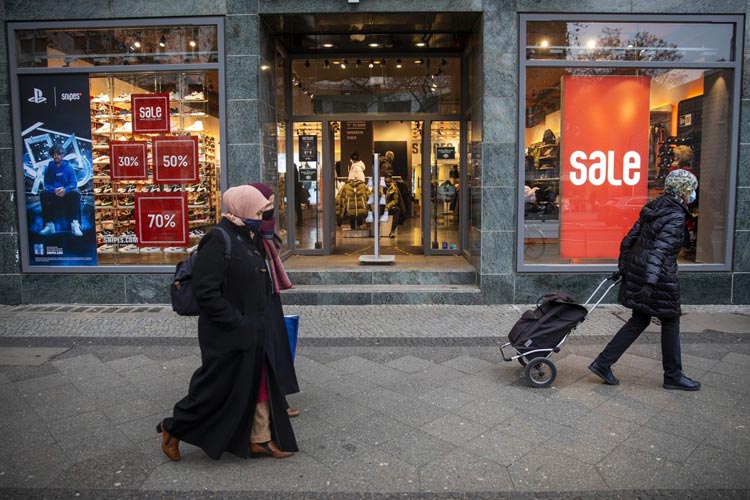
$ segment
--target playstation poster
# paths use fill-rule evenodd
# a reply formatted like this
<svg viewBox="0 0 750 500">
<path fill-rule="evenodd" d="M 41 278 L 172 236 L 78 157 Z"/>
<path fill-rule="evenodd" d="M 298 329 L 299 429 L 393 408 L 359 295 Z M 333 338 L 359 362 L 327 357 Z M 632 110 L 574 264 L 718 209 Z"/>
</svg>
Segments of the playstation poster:
<svg viewBox="0 0 750 500">
<path fill-rule="evenodd" d="M 97 264 L 95 216 L 93 189 L 93 176 L 89 81 L 87 75 L 20 75 L 22 136 L 26 215 L 28 229 L 29 263 L 33 266 L 92 266 Z"/>
</svg>

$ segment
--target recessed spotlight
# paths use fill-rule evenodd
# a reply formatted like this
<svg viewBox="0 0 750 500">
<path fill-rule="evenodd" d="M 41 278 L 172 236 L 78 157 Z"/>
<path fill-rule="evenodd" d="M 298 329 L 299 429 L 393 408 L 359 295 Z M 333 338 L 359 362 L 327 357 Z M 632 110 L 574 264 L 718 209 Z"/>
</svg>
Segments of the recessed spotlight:
<svg viewBox="0 0 750 500">
<path fill-rule="evenodd" d="M 347 61 L 345 60 L 343 60 L 340 65 L 341 68 L 344 69 L 345 69 L 347 65 Z"/>
<path fill-rule="evenodd" d="M 542 41 L 541 39 L 540 46 L 543 48 L 547 48 L 549 45 L 549 41 L 547 39 L 543 39 Z"/>
<path fill-rule="evenodd" d="M 590 39 L 592 40 L 588 40 L 586 46 L 590 49 L 592 49 L 596 47 L 597 43 L 595 39 Z"/>
<path fill-rule="evenodd" d="M 426 43 L 422 41 L 415 43 L 415 46 L 420 47 L 425 47 L 426 45 Z"/>
<path fill-rule="evenodd" d="M 414 61 L 415 64 L 422 64 L 424 62 L 422 58 L 419 58 Z"/>
<path fill-rule="evenodd" d="M 402 68 L 402 63 L 401 59 L 397 59 L 396 64 L 396 68 Z"/>
<path fill-rule="evenodd" d="M 376 48 L 380 47 L 380 44 L 378 43 L 372 42 L 374 43 L 369 43 L 368 46 L 372 48 Z"/>
<path fill-rule="evenodd" d="M 135 48 L 139 48 L 141 47 L 141 43 L 139 41 L 135 41 L 134 44 Z"/>
<path fill-rule="evenodd" d="M 334 47 L 334 44 L 330 43 L 324 43 L 323 46 L 325 48 L 330 48 Z"/>
<path fill-rule="evenodd" d="M 195 47 L 197 45 L 195 41 L 190 39 L 189 44 L 191 47 Z"/>
<path fill-rule="evenodd" d="M 262 71 L 266 71 L 270 69 L 270 65 L 266 64 L 262 64 L 260 67 L 260 68 Z"/>
<path fill-rule="evenodd" d="M 162 48 L 164 48 L 166 45 L 166 40 L 164 35 L 162 35 L 159 42 L 159 46 Z"/>
<path fill-rule="evenodd" d="M 371 59 L 369 62 L 368 66 L 369 68 L 373 68 L 374 66 L 374 61 Z"/>
</svg>

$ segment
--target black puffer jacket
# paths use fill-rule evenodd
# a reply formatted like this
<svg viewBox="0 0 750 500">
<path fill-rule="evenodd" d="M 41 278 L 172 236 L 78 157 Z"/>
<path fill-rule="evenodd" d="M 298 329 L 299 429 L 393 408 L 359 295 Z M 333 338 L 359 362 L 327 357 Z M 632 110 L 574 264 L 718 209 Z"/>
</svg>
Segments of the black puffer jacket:
<svg viewBox="0 0 750 500">
<path fill-rule="evenodd" d="M 618 297 L 619 302 L 629 308 L 657 317 L 678 317 L 680 313 L 680 292 L 678 276 L 677 256 L 682 246 L 684 226 L 688 212 L 686 207 L 671 197 L 663 195 L 646 204 L 642 209 L 638 220 L 621 242 L 619 262 L 618 266 L 623 275 L 623 280 Z M 635 296 L 647 284 L 651 285 L 653 290 L 648 300 L 640 300 Z"/>
</svg>

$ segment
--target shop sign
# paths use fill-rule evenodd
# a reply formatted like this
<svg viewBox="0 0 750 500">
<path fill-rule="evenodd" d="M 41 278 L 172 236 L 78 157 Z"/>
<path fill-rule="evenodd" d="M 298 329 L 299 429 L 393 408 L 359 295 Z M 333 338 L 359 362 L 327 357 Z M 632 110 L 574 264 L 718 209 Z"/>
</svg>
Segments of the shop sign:
<svg viewBox="0 0 750 500">
<path fill-rule="evenodd" d="M 168 133 L 170 130 L 169 93 L 164 93 L 160 94 L 131 94 L 131 107 L 132 115 L 133 133 Z"/>
<path fill-rule="evenodd" d="M 181 246 L 187 246 L 189 241 L 188 230 L 188 204 L 187 193 L 135 193 L 136 233 L 138 246 L 154 246 L 158 247 Z"/>
<path fill-rule="evenodd" d="M 143 141 L 110 141 L 110 154 L 111 176 L 112 180 L 145 180 L 148 178 L 147 165 L 147 142 Z"/>
<path fill-rule="evenodd" d="M 300 181 L 317 181 L 317 168 L 299 168 L 299 177 Z"/>
<path fill-rule="evenodd" d="M 154 183 L 199 183 L 198 142 L 198 138 L 194 136 L 173 136 L 156 138 L 153 141 Z"/>
<path fill-rule="evenodd" d="M 444 160 L 451 159 L 451 160 L 455 159 L 455 146 L 437 146 L 436 149 L 436 155 L 438 160 Z"/>
<path fill-rule="evenodd" d="M 317 136 L 313 135 L 299 135 L 299 161 L 303 162 L 308 161 L 317 162 Z"/>
<path fill-rule="evenodd" d="M 561 257 L 570 259 L 593 258 L 618 258 L 620 241 L 632 226 L 647 198 L 650 82 L 649 77 L 619 76 L 564 76 L 562 84 L 561 185 Z"/>
</svg>

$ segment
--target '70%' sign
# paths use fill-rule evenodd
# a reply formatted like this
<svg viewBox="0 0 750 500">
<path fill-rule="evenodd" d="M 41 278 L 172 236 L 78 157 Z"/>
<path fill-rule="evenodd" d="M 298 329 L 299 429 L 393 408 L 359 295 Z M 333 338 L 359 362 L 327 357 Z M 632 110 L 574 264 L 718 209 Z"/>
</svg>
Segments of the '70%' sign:
<svg viewBox="0 0 750 500">
<path fill-rule="evenodd" d="M 135 193 L 136 221 L 136 231 L 139 246 L 188 246 L 188 224 L 187 193 Z"/>
<path fill-rule="evenodd" d="M 194 136 L 174 136 L 176 137 L 157 138 L 153 140 L 154 176 L 154 183 L 199 183 L 198 138 Z"/>
</svg>

